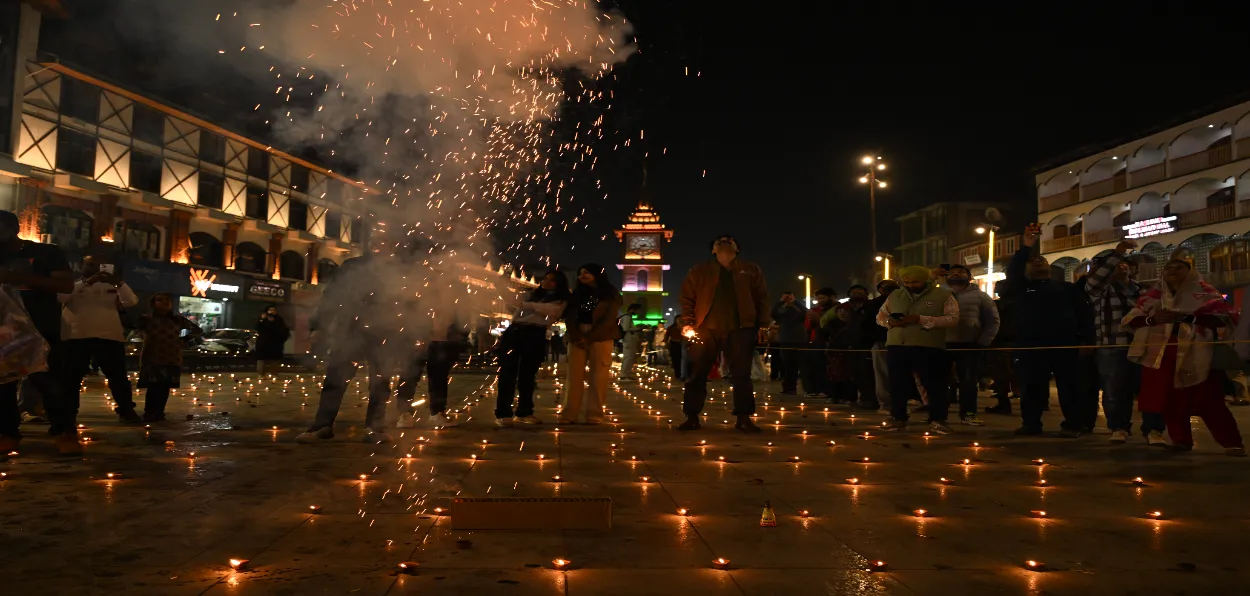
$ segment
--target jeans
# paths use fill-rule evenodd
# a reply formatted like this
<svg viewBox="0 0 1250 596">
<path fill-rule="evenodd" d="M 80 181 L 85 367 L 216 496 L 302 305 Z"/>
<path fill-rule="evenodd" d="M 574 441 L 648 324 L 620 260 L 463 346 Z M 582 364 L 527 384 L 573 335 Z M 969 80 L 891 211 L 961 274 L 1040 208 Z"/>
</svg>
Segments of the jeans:
<svg viewBox="0 0 1250 596">
<path fill-rule="evenodd" d="M 642 339 L 642 334 L 639 330 L 634 332 L 627 332 L 623 340 L 623 353 L 620 378 L 631 378 L 635 377 L 635 367 L 641 347 Z"/>
<path fill-rule="evenodd" d="M 1108 429 L 1113 431 L 1120 430 L 1131 433 L 1133 404 L 1139 390 L 1141 377 L 1140 365 L 1127 360 L 1128 345 L 1120 348 L 1100 348 L 1095 353 L 1102 392 L 1102 403 Z M 1161 414 L 1142 412 L 1142 433 L 1147 434 L 1152 431 L 1165 431 L 1165 425 Z"/>
<path fill-rule="evenodd" d="M 582 344 L 570 343 L 569 351 L 568 401 L 559 419 L 569 422 L 577 421 L 583 406 L 583 398 L 588 384 L 590 397 L 586 404 L 586 421 L 597 423 L 603 419 L 603 411 L 610 374 L 614 344 L 610 339 Z M 587 368 L 589 368 L 589 384 L 587 380 Z"/>
<path fill-rule="evenodd" d="M 534 415 L 534 405 L 533 398 L 536 386 L 536 375 L 542 364 L 542 356 L 546 330 L 543 326 L 520 324 L 516 326 L 514 342 L 508 352 L 500 356 L 500 368 L 497 381 L 498 392 L 495 413 L 496 419 L 511 419 L 514 415 L 513 406 L 514 397 L 517 397 L 517 406 L 514 416 L 522 418 Z"/>
<path fill-rule="evenodd" d="M 706 401 L 708 376 L 718 357 L 723 351 L 729 369 L 734 401 L 733 414 L 737 416 L 748 416 L 755 413 L 755 402 L 751 377 L 753 353 L 757 338 L 757 331 L 754 327 L 734 329 L 730 331 L 702 328 L 698 330 L 698 337 L 687 344 L 689 348 L 690 374 L 684 386 L 683 411 L 687 418 L 697 418 L 703 410 Z"/>
<path fill-rule="evenodd" d="M 880 408 L 891 409 L 890 381 L 886 345 L 882 342 L 875 342 L 872 347 L 872 364 L 875 381 L 876 398 Z"/>
<path fill-rule="evenodd" d="M 133 399 L 131 384 L 127 376 L 125 358 L 125 344 L 119 341 L 98 338 L 68 339 L 63 342 L 66 372 L 64 394 L 80 395 L 82 381 L 91 366 L 93 359 L 105 376 L 118 412 L 134 411 L 136 405 Z"/>
<path fill-rule="evenodd" d="M 928 413 L 930 422 L 946 422 L 948 415 L 948 394 L 947 390 L 949 370 L 948 356 L 944 349 L 918 346 L 896 346 L 887 347 L 888 364 L 890 375 L 891 393 L 894 397 L 892 405 L 892 417 L 897 421 L 906 422 L 908 418 L 908 401 L 904 397 L 915 391 L 916 375 L 928 396 Z"/>
<path fill-rule="evenodd" d="M 1023 426 L 1031 428 L 1042 428 L 1042 412 L 1049 401 L 1050 376 L 1053 372 L 1061 406 L 1069 423 L 1080 417 L 1076 412 L 1084 408 L 1077 408 L 1074 401 L 1078 396 L 1077 380 L 1079 361 L 1076 349 L 1025 349 L 1016 352 L 1016 372 L 1022 385 L 1021 412 Z"/>
<path fill-rule="evenodd" d="M 460 356 L 460 345 L 453 342 L 443 341 L 433 341 L 428 343 L 425 351 L 417 355 L 401 376 L 399 383 L 395 390 L 398 412 L 406 414 L 414 414 L 412 403 L 424 369 L 429 377 L 428 388 L 429 392 L 428 407 L 430 416 L 446 412 L 449 393 L 449 379 L 451 371 Z"/>
<path fill-rule="evenodd" d="M 327 365 L 326 375 L 324 380 L 317 413 L 309 432 L 333 426 L 349 383 L 358 371 L 359 363 L 348 354 L 335 354 Z M 365 348 L 363 358 L 369 366 L 368 401 L 366 412 L 366 426 L 373 430 L 382 430 L 386 429 L 385 414 L 385 407 L 391 396 L 390 377 L 381 365 L 382 359 L 378 348 Z"/>
<path fill-rule="evenodd" d="M 953 391 L 957 392 L 960 418 L 978 414 L 977 401 L 979 383 L 982 373 L 985 354 L 976 343 L 950 343 L 947 348 L 959 348 L 948 353 L 954 364 L 957 382 Z"/>
</svg>

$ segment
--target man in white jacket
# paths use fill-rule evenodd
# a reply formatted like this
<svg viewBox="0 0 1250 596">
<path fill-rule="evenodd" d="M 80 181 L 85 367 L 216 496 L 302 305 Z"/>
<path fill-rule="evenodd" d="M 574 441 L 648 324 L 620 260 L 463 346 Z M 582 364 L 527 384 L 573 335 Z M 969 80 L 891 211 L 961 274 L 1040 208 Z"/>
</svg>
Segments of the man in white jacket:
<svg viewBox="0 0 1250 596">
<path fill-rule="evenodd" d="M 116 407 L 115 411 L 122 422 L 139 423 L 143 421 L 135 411 L 131 385 L 126 373 L 124 332 L 119 309 L 135 306 L 139 299 L 127 284 L 118 276 L 114 264 L 101 257 L 88 256 L 83 259 L 82 278 L 75 283 L 72 293 L 58 295 L 64 306 L 62 313 L 62 335 L 67 375 L 64 386 L 69 404 L 76 412 L 78 408 L 81 383 L 94 357 L 106 379 Z"/>
</svg>

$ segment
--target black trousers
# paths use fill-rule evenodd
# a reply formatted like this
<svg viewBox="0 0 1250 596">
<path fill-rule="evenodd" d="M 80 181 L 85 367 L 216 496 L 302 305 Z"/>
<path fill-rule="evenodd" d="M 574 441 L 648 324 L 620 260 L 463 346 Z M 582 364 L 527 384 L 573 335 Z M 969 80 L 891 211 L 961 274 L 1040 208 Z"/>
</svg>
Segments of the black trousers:
<svg viewBox="0 0 1250 596">
<path fill-rule="evenodd" d="M 876 396 L 876 379 L 872 361 L 872 356 L 870 352 L 848 352 L 847 357 L 851 376 L 858 393 L 858 403 L 865 406 L 876 406 L 878 402 Z"/>
<path fill-rule="evenodd" d="M 498 392 L 495 413 L 496 418 L 507 418 L 532 416 L 534 412 L 533 398 L 536 386 L 536 375 L 542 364 L 546 341 L 546 328 L 541 326 L 518 324 L 515 328 L 512 344 L 507 351 L 500 356 L 500 369 L 497 381 Z M 513 411 L 514 396 L 518 407 Z"/>
<path fill-rule="evenodd" d="M 780 357 L 782 388 L 783 392 L 797 392 L 801 359 L 809 353 L 798 348 L 808 347 L 805 343 L 793 342 L 779 344 L 781 349 L 774 353 Z"/>
<path fill-rule="evenodd" d="M 929 402 L 928 413 L 930 422 L 946 422 L 948 415 L 948 388 L 950 365 L 949 357 L 944 349 L 918 346 L 887 346 L 887 358 L 892 398 L 892 417 L 898 421 L 908 421 L 908 400 L 901 398 L 915 392 L 915 377 L 918 376 L 928 395 Z"/>
<path fill-rule="evenodd" d="M 1022 386 L 1021 405 L 1022 422 L 1024 427 L 1038 428 L 1042 427 L 1042 414 L 1049 400 L 1050 376 L 1054 375 L 1060 403 L 1066 419 L 1079 424 L 1084 408 L 1078 408 L 1079 395 L 1077 384 L 1079 359 L 1076 349 L 1028 349 L 1015 352 L 1015 362 L 1017 375 Z"/>
<path fill-rule="evenodd" d="M 402 374 L 396 389 L 397 408 L 401 413 L 413 414 L 412 402 L 423 373 L 427 373 L 429 378 L 428 385 L 429 398 L 428 403 L 430 416 L 446 412 L 449 395 L 449 380 L 451 371 L 460 356 L 461 349 L 460 344 L 447 341 L 432 341 L 427 344 L 426 350 L 418 355 Z"/>
<path fill-rule="evenodd" d="M 670 363 L 674 371 L 674 376 L 680 379 L 682 375 L 681 371 L 682 367 L 682 342 L 678 341 L 669 341 L 668 343 Z"/>
<path fill-rule="evenodd" d="M 20 438 L 21 415 L 17 400 L 19 386 L 22 382 L 31 383 L 43 398 L 44 407 L 49 423 L 49 434 L 54 435 L 77 430 L 76 417 L 78 409 L 77 392 L 73 394 L 72 402 L 65 394 L 62 381 L 64 372 L 62 343 L 58 340 L 50 340 L 47 359 L 48 371 L 31 374 L 25 380 L 0 385 L 0 436 Z"/>
<path fill-rule="evenodd" d="M 66 373 L 65 378 L 65 395 L 73 394 L 75 403 L 80 403 L 81 384 L 93 361 L 98 365 L 106 379 L 118 412 L 135 410 L 136 405 L 133 399 L 131 384 L 127 376 L 125 358 L 125 343 L 118 341 L 98 338 L 69 339 L 63 341 Z"/>
<path fill-rule="evenodd" d="M 144 404 L 144 413 L 149 416 L 156 415 L 164 415 L 166 406 L 171 392 L 171 387 L 165 386 L 150 386 L 145 389 Z"/>
<path fill-rule="evenodd" d="M 757 330 L 753 328 L 742 328 L 729 331 L 699 328 L 696 338 L 687 343 L 690 377 L 685 381 L 683 411 L 688 418 L 696 417 L 702 413 L 706 401 L 708 376 L 719 354 L 724 353 L 730 373 L 734 403 L 733 414 L 739 416 L 755 414 L 755 403 L 751 378 L 753 352 L 757 338 Z"/>
</svg>

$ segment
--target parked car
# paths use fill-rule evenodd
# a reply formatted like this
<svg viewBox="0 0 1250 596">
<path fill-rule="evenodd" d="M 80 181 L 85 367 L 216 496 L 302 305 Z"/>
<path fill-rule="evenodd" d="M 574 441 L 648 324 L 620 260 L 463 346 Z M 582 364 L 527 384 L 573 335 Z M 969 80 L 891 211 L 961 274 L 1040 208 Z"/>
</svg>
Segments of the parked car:
<svg viewBox="0 0 1250 596">
<path fill-rule="evenodd" d="M 253 352 L 255 348 L 257 335 L 255 331 L 245 329 L 219 328 L 203 335 L 199 344 L 190 349 L 202 354 L 215 355 L 239 355 Z"/>
</svg>

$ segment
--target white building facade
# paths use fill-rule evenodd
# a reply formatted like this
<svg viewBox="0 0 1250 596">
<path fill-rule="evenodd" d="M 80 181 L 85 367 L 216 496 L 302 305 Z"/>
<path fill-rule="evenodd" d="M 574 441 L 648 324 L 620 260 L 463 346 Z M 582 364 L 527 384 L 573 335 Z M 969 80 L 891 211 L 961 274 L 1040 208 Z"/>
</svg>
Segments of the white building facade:
<svg viewBox="0 0 1250 596">
<path fill-rule="evenodd" d="M 1091 258 L 1106 254 L 1123 238 L 1136 237 L 1142 255 L 1140 279 L 1154 279 L 1158 265 L 1173 257 L 1192 261 L 1210 282 L 1224 290 L 1250 284 L 1250 102 L 1242 103 L 1086 156 L 1036 175 L 1042 254 L 1071 281 L 1085 271 Z"/>
</svg>

